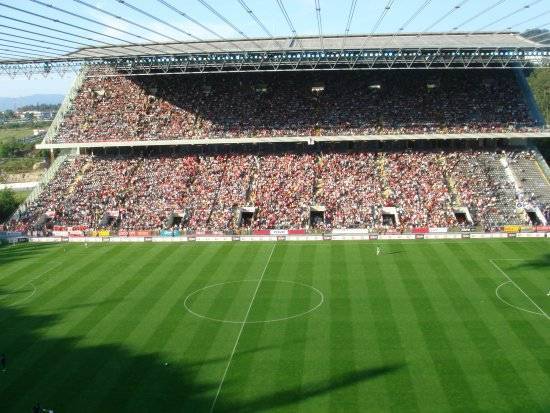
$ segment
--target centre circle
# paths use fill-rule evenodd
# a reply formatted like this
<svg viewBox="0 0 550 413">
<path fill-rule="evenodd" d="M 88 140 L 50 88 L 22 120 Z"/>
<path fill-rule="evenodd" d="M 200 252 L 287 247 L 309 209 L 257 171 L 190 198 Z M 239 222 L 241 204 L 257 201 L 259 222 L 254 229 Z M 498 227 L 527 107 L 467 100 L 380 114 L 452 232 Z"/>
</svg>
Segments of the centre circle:
<svg viewBox="0 0 550 413">
<path fill-rule="evenodd" d="M 269 323 L 288 320 L 304 316 L 318 309 L 324 303 L 324 294 L 315 287 L 295 281 L 279 280 L 262 280 L 258 287 L 259 280 L 238 280 L 208 285 L 189 294 L 184 301 L 184 305 L 187 311 L 197 317 L 222 323 L 247 324 Z M 251 311 L 251 301 L 255 311 Z"/>
</svg>

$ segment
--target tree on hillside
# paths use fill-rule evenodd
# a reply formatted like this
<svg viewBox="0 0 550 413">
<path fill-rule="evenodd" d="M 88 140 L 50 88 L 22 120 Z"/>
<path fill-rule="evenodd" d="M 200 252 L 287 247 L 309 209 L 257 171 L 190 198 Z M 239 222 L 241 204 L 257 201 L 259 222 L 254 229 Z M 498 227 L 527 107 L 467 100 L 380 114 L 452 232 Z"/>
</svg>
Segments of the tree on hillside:
<svg viewBox="0 0 550 413">
<path fill-rule="evenodd" d="M 35 121 L 35 114 L 30 112 L 26 113 L 25 112 L 24 117 L 25 121 L 32 122 L 34 119 Z"/>
<path fill-rule="evenodd" d="M 528 81 L 533 93 L 535 99 L 541 112 L 545 119 L 547 124 L 550 123 L 550 70 L 546 69 L 535 69 L 528 78 Z"/>
<path fill-rule="evenodd" d="M 56 111 L 60 108 L 60 104 L 36 104 L 34 105 L 28 105 L 18 108 L 18 110 L 23 112 L 28 111 Z"/>
<path fill-rule="evenodd" d="M 523 32 L 522 36 L 530 38 L 535 41 L 539 43 L 548 44 L 550 44 L 550 30 L 546 29 L 530 29 Z"/>
<path fill-rule="evenodd" d="M 5 190 L 0 191 L 0 222 L 6 221 L 13 213 L 16 209 L 18 205 L 17 201 L 12 190 L 8 189 L 3 189 Z"/>
<path fill-rule="evenodd" d="M 0 158 L 10 158 L 14 157 L 21 156 L 25 150 L 25 145 L 13 138 L 12 138 L 0 144 Z"/>
<path fill-rule="evenodd" d="M 534 97 L 541 112 L 545 120 L 546 124 L 550 124 L 550 69 L 534 69 L 528 77 L 528 81 Z M 550 140 L 547 139 L 543 141 L 538 141 L 538 146 L 541 152 L 548 162 L 550 159 Z"/>
</svg>

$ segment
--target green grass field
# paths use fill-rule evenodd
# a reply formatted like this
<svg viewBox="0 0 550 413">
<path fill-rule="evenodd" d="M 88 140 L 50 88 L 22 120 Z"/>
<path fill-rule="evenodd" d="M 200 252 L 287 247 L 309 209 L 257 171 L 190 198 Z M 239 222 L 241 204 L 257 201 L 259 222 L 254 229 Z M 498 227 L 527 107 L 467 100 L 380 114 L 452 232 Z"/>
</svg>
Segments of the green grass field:
<svg viewBox="0 0 550 413">
<path fill-rule="evenodd" d="M 23 203 L 25 201 L 32 191 L 31 190 L 27 190 L 25 191 L 20 191 L 14 192 L 14 196 L 16 200 L 18 203 L 19 204 Z"/>
<path fill-rule="evenodd" d="M 15 127 L 0 127 L 0 144 L 9 141 L 13 139 L 17 140 L 28 137 L 32 136 L 35 129 L 47 129 L 51 122 L 38 121 L 33 124 L 28 123 Z"/>
<path fill-rule="evenodd" d="M 30 412 L 35 401 L 57 413 L 74 412 L 302 412 L 550 412 L 550 246 L 550 239 L 496 240 L 380 242 L 385 254 L 376 257 L 375 242 L 123 244 L 78 245 L 74 244 L 30 244 L 0 248 L 0 351 L 8 356 L 7 372 L 0 373 L 0 412 Z"/>
</svg>

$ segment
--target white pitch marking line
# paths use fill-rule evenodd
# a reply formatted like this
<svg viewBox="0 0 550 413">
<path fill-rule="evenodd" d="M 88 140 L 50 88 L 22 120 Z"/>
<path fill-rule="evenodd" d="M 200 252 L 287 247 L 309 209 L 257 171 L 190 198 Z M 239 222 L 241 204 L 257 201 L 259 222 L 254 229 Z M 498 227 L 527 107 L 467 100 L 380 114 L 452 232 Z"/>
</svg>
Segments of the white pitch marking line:
<svg viewBox="0 0 550 413">
<path fill-rule="evenodd" d="M 502 298 L 499 293 L 500 288 L 506 285 L 510 284 L 510 281 L 505 281 L 496 288 L 495 293 L 498 299 L 504 303 L 505 304 L 518 310 L 533 314 L 540 316 L 544 316 L 542 313 L 529 310 L 520 307 L 512 304 Z"/>
<path fill-rule="evenodd" d="M 257 282 L 257 280 L 237 280 L 209 285 L 191 293 L 184 299 L 184 306 L 189 313 L 197 317 L 216 322 L 235 324 L 251 324 L 272 323 L 281 321 L 285 321 L 306 315 L 318 309 L 324 302 L 324 294 L 319 290 L 313 286 L 294 281 L 282 280 L 265 280 L 264 284 L 270 281 L 276 283 L 283 283 L 297 285 L 311 289 L 320 297 L 320 301 L 313 307 L 306 311 L 286 317 L 267 320 L 250 321 L 244 322 L 245 321 L 232 320 L 218 319 L 202 315 L 192 310 L 188 303 L 190 298 L 199 293 L 208 289 L 220 286 L 231 284 L 249 282 Z"/>
<path fill-rule="evenodd" d="M 521 291 L 524 296 L 540 311 L 541 315 L 543 315 L 549 320 L 550 320 L 550 316 L 535 303 L 531 297 L 527 294 L 525 292 L 517 283 L 513 281 L 511 277 L 510 277 L 495 263 L 493 259 L 490 259 L 491 264 L 502 274 L 520 291 Z"/>
<path fill-rule="evenodd" d="M 238 345 L 241 336 L 245 326 L 246 326 L 249 315 L 254 302 L 258 291 L 266 271 L 268 267 L 272 257 L 274 251 L 277 244 L 274 244 L 259 280 L 246 313 L 234 345 L 223 375 L 211 407 L 210 412 L 214 412 L 215 407 L 220 394 L 224 382 L 230 366 Z"/>
<path fill-rule="evenodd" d="M 24 299 L 11 304 L 10 306 L 13 306 L 27 300 L 33 296 L 36 292 L 36 288 L 33 283 L 33 282 L 50 272 L 56 268 L 51 268 L 36 276 L 29 281 L 12 291 L 11 292 L 11 293 L 15 293 L 23 289 L 24 288 L 28 285 L 32 285 L 33 286 L 33 290 L 32 294 Z M 8 294 L 4 294 L 0 295 L 0 300 L 3 300 L 7 298 Z M 57 265 L 59 264 L 58 262 Z"/>
<path fill-rule="evenodd" d="M 10 307 L 14 307 L 13 306 L 19 305 L 27 301 L 32 298 L 37 291 L 35 285 L 31 282 L 28 284 L 31 285 L 33 289 L 33 290 L 29 296 L 24 297 L 18 301 L 15 302 L 7 305 Z"/>
</svg>

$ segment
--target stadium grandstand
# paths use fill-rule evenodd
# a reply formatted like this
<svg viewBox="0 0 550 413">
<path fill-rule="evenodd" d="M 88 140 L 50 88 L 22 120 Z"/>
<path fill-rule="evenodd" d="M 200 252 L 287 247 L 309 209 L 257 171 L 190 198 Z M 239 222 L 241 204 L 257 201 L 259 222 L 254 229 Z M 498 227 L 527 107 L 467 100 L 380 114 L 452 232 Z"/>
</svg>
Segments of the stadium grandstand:
<svg viewBox="0 0 550 413">
<path fill-rule="evenodd" d="M 377 1 L 374 25 L 352 33 L 358 0 L 346 1 L 347 24 L 336 34 L 327 34 L 321 0 L 312 0 L 316 33 L 298 34 L 296 19 L 281 0 L 272 1 L 282 30 L 272 31 L 273 23 L 259 15 L 260 2 L 238 0 L 224 12 L 222 2 L 197 2 L 232 31 L 220 33 L 217 25 L 193 18 L 180 2 L 159 0 L 102 2 L 75 0 L 62 2 L 30 1 L 0 3 L 0 34 L 13 42 L 0 48 L 0 73 L 5 80 L 73 74 L 74 81 L 43 140 L 35 146 L 48 156 L 48 169 L 35 189 L 2 226 L 3 234 L 13 241 L 80 243 L 78 253 L 86 256 L 89 243 L 140 241 L 311 241 L 455 238 L 537 236 L 550 238 L 550 169 L 538 145 L 550 138 L 550 131 L 527 81 L 530 70 L 550 70 L 550 36 L 545 25 L 524 13 L 541 1 L 525 1 L 502 10 L 503 0 L 475 5 L 468 0 L 441 3 L 433 17 L 423 19 L 424 31 L 414 25 L 438 1 L 419 1 L 390 32 L 382 32 L 383 24 L 399 3 L 393 0 Z M 240 328 L 228 361 L 217 353 L 225 368 L 220 382 L 208 388 L 208 402 L 184 401 L 187 410 L 171 405 L 157 411 L 267 411 L 273 406 L 294 411 L 290 399 L 300 391 L 244 406 L 223 400 L 222 387 L 246 325 L 265 322 L 248 319 L 274 250 L 273 246 L 242 322 L 227 320 Z M 521 411 L 521 406 L 500 409 L 489 404 L 471 407 L 463 398 L 454 406 L 452 396 L 440 410 L 437 404 L 427 408 L 407 402 L 375 406 L 358 397 L 354 402 L 333 405 L 325 411 Z M 256 35 L 247 35 L 228 10 L 237 7 L 256 26 Z M 123 407 L 118 396 L 109 393 L 109 404 L 87 411 L 156 411 Z M 547 396 L 526 397 L 530 411 L 545 411 Z M 485 295 L 451 303 L 469 310 L 485 300 Z M 181 302 L 187 307 L 204 283 L 198 283 Z M 399 263 L 409 247 L 395 248 L 390 259 Z M 408 380 L 418 385 L 424 376 L 406 368 Z M 467 288 L 458 282 L 442 287 L 446 294 Z M 433 341 L 433 350 L 453 339 L 443 334 Z M 437 263 L 438 274 L 453 271 L 446 260 Z M 318 335 L 350 322 L 341 317 Z M 400 288 L 408 294 L 419 285 L 406 282 Z M 548 306 L 537 309 L 532 311 L 548 320 Z M 418 293 L 418 311 L 425 307 L 425 293 Z M 152 378 L 133 375 L 137 387 Z M 392 337 L 380 346 L 398 350 Z M 310 398 L 329 390 L 313 386 Z M 399 394 L 406 400 L 412 390 L 402 386 Z M 547 359 L 536 347 L 529 357 Z M 451 381 L 443 383 L 444 393 L 453 393 Z M 176 24 L 166 13 L 193 24 Z M 203 288 L 241 282 L 230 279 Z M 378 333 L 398 327 L 378 324 Z M 464 263 L 470 274 L 482 267 Z M 499 361 L 486 368 L 497 375 Z M 333 257 L 332 270 L 345 260 Z M 506 274 L 493 260 L 490 268 Z M 197 316 L 201 319 L 218 320 L 217 316 Z M 307 405 L 304 411 L 317 411 L 314 405 Z M 548 332 L 534 328 L 542 338 Z M 345 386 L 344 378 L 332 387 Z M 376 257 L 386 251 L 377 246 Z M 456 12 L 465 19 L 452 20 Z M 536 9 L 541 16 L 550 11 Z M 94 14 L 79 13 L 75 7 Z"/>
<path fill-rule="evenodd" d="M 546 164 L 531 142 L 550 137 L 526 84 L 522 68 L 532 55 L 546 57 L 547 47 L 517 33 L 444 33 L 247 39 L 100 48 L 77 50 L 63 58 L 39 64 L 81 63 L 80 72 L 54 123 L 38 148 L 62 151 L 55 164 L 57 172 L 16 212 L 10 228 L 43 234 L 75 227 L 77 232 L 102 230 L 122 234 L 140 231 L 239 235 L 272 230 L 314 231 L 351 230 L 412 232 L 420 228 L 438 228 L 498 230 L 507 225 L 546 226 L 550 208 Z M 178 57 L 164 56 L 177 48 Z M 525 168 L 512 168 L 519 159 Z M 40 68 L 37 62 L 20 63 Z"/>
</svg>

